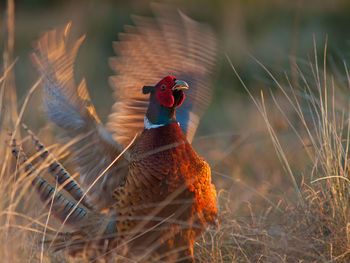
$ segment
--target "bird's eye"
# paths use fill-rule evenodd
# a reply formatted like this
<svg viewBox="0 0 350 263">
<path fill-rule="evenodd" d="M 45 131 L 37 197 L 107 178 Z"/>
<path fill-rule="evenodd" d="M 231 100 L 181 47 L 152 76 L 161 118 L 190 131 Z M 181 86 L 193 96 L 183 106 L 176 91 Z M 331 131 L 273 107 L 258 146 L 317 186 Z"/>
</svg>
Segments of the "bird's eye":
<svg viewBox="0 0 350 263">
<path fill-rule="evenodd" d="M 166 85 L 164 84 L 162 84 L 160 88 L 161 91 L 164 91 L 166 89 Z"/>
</svg>

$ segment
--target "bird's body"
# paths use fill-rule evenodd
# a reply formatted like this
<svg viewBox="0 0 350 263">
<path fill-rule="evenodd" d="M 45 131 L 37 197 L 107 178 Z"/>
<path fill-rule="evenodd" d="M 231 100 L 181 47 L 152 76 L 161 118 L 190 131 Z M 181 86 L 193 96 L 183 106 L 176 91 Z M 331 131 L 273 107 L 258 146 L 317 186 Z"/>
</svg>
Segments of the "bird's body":
<svg viewBox="0 0 350 263">
<path fill-rule="evenodd" d="M 197 155 L 183 134 L 177 121 L 170 124 L 156 128 L 144 130 L 131 149 L 132 156 L 129 168 L 129 173 L 125 185 L 115 190 L 116 205 L 115 207 L 119 217 L 127 219 L 117 222 L 117 229 L 121 240 L 134 239 L 133 243 L 140 249 L 144 250 L 155 244 L 155 251 L 160 255 L 180 247 L 184 248 L 182 254 L 191 255 L 195 239 L 209 223 L 214 223 L 217 214 L 216 199 L 216 193 L 214 187 L 211 183 L 210 169 L 207 163 Z M 141 235 L 146 231 L 151 231 L 146 235 Z"/>
<path fill-rule="evenodd" d="M 112 77 L 110 81 L 117 98 L 106 128 L 101 123 L 90 100 L 84 78 L 77 87 L 74 80 L 74 61 L 83 37 L 70 46 L 68 40 L 69 26 L 61 33 L 54 30 L 47 33 L 39 40 L 32 57 L 35 64 L 41 74 L 44 91 L 44 101 L 49 118 L 64 130 L 65 137 L 69 142 L 72 160 L 76 164 L 80 182 L 75 181 L 63 167 L 45 148 L 35 136 L 31 134 L 44 162 L 48 162 L 48 172 L 61 184 L 67 184 L 64 188 L 78 203 L 70 201 L 60 194 L 56 196 L 54 189 L 28 164 L 28 160 L 21 152 L 17 144 L 13 141 L 13 154 L 25 164 L 25 170 L 29 175 L 36 174 L 32 182 L 43 200 L 53 206 L 52 212 L 59 220 L 70 225 L 75 231 L 68 233 L 60 233 L 53 238 L 50 245 L 56 250 L 68 250 L 72 256 L 83 255 L 93 262 L 103 258 L 114 261 L 120 255 L 143 262 L 152 259 L 156 261 L 193 261 L 193 246 L 196 239 L 217 218 L 216 191 L 211 182 L 210 166 L 195 152 L 191 145 L 200 117 L 209 104 L 211 92 L 209 81 L 216 54 L 216 42 L 210 29 L 190 19 L 181 13 L 174 14 L 170 9 L 156 8 L 158 25 L 147 19 L 135 18 L 136 27 L 127 27 L 128 33 L 120 36 L 122 41 L 114 46 L 121 57 L 111 60 L 111 67 L 120 74 Z M 180 80 L 170 74 L 176 75 Z"/>
</svg>

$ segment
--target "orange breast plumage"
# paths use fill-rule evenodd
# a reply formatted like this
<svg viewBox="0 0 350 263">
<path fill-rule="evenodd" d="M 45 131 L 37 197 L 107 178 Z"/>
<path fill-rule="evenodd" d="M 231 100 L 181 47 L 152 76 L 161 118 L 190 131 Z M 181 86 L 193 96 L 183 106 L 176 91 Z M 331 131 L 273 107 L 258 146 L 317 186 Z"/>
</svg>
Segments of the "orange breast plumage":
<svg viewBox="0 0 350 263">
<path fill-rule="evenodd" d="M 196 238 L 205 228 L 208 224 L 214 222 L 217 214 L 215 187 L 211 183 L 210 167 L 193 149 L 182 132 L 178 123 L 174 122 L 165 126 L 144 131 L 135 143 L 132 149 L 132 161 L 129 168 L 129 173 L 125 185 L 119 188 L 115 192 L 117 211 L 119 211 L 117 227 L 120 239 L 131 240 L 129 244 L 133 251 L 154 246 L 154 250 L 159 254 L 181 247 L 185 247 L 183 254 L 188 256 L 193 254 L 192 248 Z"/>
</svg>

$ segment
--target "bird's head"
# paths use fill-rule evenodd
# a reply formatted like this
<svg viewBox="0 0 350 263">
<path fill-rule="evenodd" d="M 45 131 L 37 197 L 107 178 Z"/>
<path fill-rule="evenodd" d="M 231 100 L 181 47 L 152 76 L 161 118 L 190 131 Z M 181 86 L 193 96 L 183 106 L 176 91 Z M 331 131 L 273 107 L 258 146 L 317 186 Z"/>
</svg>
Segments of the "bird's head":
<svg viewBox="0 0 350 263">
<path fill-rule="evenodd" d="M 164 107 L 171 108 L 175 108 L 180 106 L 184 100 L 185 96 L 183 90 L 188 89 L 188 85 L 185 81 L 178 80 L 173 76 L 170 75 L 165 77 L 154 86 L 143 86 L 143 93 L 145 94 L 150 93 L 155 95 L 159 103 Z"/>
<path fill-rule="evenodd" d="M 185 81 L 178 80 L 173 76 L 168 75 L 161 80 L 154 86 L 143 86 L 143 93 L 146 94 L 150 93 L 150 101 L 148 109 L 146 115 L 149 121 L 153 124 L 167 124 L 175 120 L 175 109 L 183 103 L 185 96 L 184 90 L 188 89 L 188 85 Z"/>
</svg>

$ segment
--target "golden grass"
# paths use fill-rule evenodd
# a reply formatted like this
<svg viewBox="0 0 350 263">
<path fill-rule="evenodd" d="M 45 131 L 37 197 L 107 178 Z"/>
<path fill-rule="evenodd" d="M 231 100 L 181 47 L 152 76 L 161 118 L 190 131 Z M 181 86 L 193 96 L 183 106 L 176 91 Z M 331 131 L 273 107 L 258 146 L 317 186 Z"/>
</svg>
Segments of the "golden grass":
<svg viewBox="0 0 350 263">
<path fill-rule="evenodd" d="M 328 76 L 326 70 L 326 45 L 324 50 L 323 71 L 319 71 L 317 54 L 315 53 L 315 62 L 308 65 L 314 79 L 308 81 L 302 71 L 296 67 L 301 83 L 299 87 L 292 86 L 286 75 L 286 87 L 282 86 L 267 69 L 258 61 L 274 81 L 276 86 L 280 91 L 285 100 L 276 98 L 275 93 L 270 94 L 272 99 L 267 102 L 262 91 L 260 100 L 253 97 L 247 87 L 245 87 L 263 118 L 277 154 L 284 170 L 280 172 L 290 177 L 291 185 L 294 189 L 294 194 L 280 197 L 275 199 L 276 205 L 269 206 L 266 210 L 251 211 L 250 217 L 242 218 L 236 213 L 223 205 L 232 201 L 227 198 L 221 198 L 221 215 L 218 229 L 213 229 L 207 233 L 197 247 L 197 254 L 200 261 L 211 262 L 350 262 L 350 179 L 349 168 L 350 104 L 348 99 L 350 94 L 350 81 L 347 66 L 344 62 L 347 81 L 344 86 L 339 87 L 333 76 Z M 298 183 L 298 176 L 290 165 L 288 158 L 280 139 L 269 118 L 268 107 L 275 106 L 288 124 L 295 135 L 289 143 L 295 143 L 299 142 L 302 146 L 297 154 L 305 156 L 304 171 Z M 280 101 L 289 102 L 299 119 L 291 121 L 291 113 L 284 110 L 285 106 Z M 231 62 L 229 61 L 235 74 L 239 77 Z"/>
</svg>

